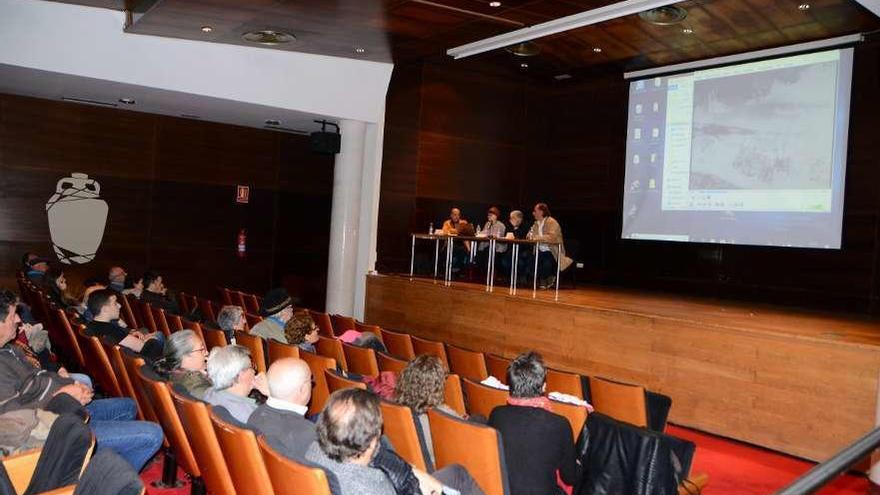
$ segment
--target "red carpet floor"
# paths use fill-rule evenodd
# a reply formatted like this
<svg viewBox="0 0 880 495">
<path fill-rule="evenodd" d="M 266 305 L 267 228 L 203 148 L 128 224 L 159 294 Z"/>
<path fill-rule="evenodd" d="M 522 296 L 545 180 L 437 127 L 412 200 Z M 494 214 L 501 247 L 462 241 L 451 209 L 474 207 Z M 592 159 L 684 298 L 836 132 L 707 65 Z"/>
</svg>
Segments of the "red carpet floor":
<svg viewBox="0 0 880 495">
<path fill-rule="evenodd" d="M 684 428 L 670 425 L 667 430 L 669 434 L 692 441 L 697 445 L 696 453 L 692 469 L 693 473 L 708 473 L 710 477 L 709 484 L 703 492 L 704 495 L 767 495 L 773 493 L 812 467 L 812 463 L 742 443 Z M 824 490 L 818 493 L 825 495 L 863 495 L 867 493 L 868 482 L 863 476 L 845 475 L 836 479 Z M 147 493 L 151 495 L 189 495 L 189 483 L 178 489 L 157 489 L 150 484 L 161 477 L 162 462 L 161 456 L 157 456 L 153 463 L 147 467 L 141 476 L 147 485 Z M 182 471 L 178 474 L 181 480 L 186 480 Z"/>
</svg>

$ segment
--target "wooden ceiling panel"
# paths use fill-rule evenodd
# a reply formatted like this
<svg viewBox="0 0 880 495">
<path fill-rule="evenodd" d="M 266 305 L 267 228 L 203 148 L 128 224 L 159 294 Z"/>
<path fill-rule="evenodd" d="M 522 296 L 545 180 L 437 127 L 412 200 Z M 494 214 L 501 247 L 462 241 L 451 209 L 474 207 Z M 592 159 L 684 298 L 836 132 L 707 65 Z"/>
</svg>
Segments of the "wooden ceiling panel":
<svg viewBox="0 0 880 495">
<path fill-rule="evenodd" d="M 451 63 L 486 64 L 502 70 L 520 72 L 520 64 L 527 63 L 529 73 L 541 77 L 612 65 L 623 71 L 680 62 L 880 29 L 879 19 L 852 0 L 810 0 L 810 10 L 797 9 L 801 0 L 687 0 L 677 4 L 689 12 L 684 22 L 670 26 L 653 25 L 634 15 L 536 40 L 542 53 L 526 60 L 500 50 L 464 61 L 452 61 L 444 54 L 449 48 L 591 9 L 614 4 L 615 0 L 502 0 L 501 7 L 491 7 L 488 0 L 345 0 L 323 1 L 295 0 L 129 0 L 146 12 L 127 30 L 136 33 L 251 46 L 240 38 L 244 31 L 259 29 L 278 29 L 296 34 L 297 42 L 273 48 L 277 49 L 400 63 L 422 60 Z M 71 0 L 67 3 L 119 7 L 127 0 Z M 199 29 L 206 24 L 215 29 L 207 35 Z M 365 54 L 354 54 L 355 47 L 367 48 Z M 594 47 L 602 48 L 601 54 L 593 52 Z"/>
</svg>

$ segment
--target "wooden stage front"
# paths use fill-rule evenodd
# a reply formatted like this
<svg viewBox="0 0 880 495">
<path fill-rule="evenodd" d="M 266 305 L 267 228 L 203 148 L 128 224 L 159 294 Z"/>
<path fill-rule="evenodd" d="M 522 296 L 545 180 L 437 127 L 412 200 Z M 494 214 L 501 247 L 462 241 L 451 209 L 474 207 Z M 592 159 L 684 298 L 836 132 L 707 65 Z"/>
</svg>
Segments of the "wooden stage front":
<svg viewBox="0 0 880 495">
<path fill-rule="evenodd" d="M 389 275 L 367 276 L 366 322 L 510 358 L 529 348 L 541 352 L 550 367 L 640 384 L 674 399 L 669 421 L 813 460 L 823 460 L 873 428 L 880 373 L 880 326 L 875 319 L 846 317 L 744 303 L 596 287 L 562 290 L 556 302 L 551 291 L 521 290 L 513 297 L 504 286 L 489 292 L 481 285 L 455 282 L 447 287 L 440 281 Z"/>
</svg>

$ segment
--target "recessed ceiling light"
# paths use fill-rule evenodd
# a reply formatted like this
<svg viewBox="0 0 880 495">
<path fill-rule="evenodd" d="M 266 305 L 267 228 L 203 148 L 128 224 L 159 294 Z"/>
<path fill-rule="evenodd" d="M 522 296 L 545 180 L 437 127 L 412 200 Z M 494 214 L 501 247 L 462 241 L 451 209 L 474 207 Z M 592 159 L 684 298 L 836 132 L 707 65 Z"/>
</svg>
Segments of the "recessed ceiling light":
<svg viewBox="0 0 880 495">
<path fill-rule="evenodd" d="M 136 103 L 136 100 L 132 98 L 121 98 L 118 100 L 121 104 L 122 103 L 129 105 L 132 105 Z"/>
<path fill-rule="evenodd" d="M 489 4 L 490 7 L 496 8 L 501 6 L 503 4 L 499 1 L 491 1 Z"/>
<path fill-rule="evenodd" d="M 362 54 L 366 52 L 366 50 L 362 47 L 357 47 L 356 49 L 355 47 L 355 52 L 359 54 Z"/>
<path fill-rule="evenodd" d="M 567 73 L 562 73 L 564 74 L 559 74 L 554 76 L 554 79 L 559 81 L 560 80 L 564 80 L 571 79 L 572 77 L 572 75 Z"/>
<path fill-rule="evenodd" d="M 688 27 L 686 27 L 682 29 L 682 33 L 687 34 L 693 34 L 693 29 Z"/>
<path fill-rule="evenodd" d="M 811 6 L 810 5 L 809 3 L 803 3 L 798 5 L 798 9 L 803 11 L 808 10 L 809 10 Z"/>
<path fill-rule="evenodd" d="M 602 48 L 598 47 L 594 47 L 593 50 L 593 52 L 597 53 L 601 53 L 602 52 Z"/>
<path fill-rule="evenodd" d="M 520 66 L 523 69 L 527 69 L 529 66 L 529 64 L 527 63 L 521 63 Z"/>
<path fill-rule="evenodd" d="M 265 119 L 265 124 L 271 126 L 277 126 L 281 125 L 281 122 L 279 120 L 273 119 L 267 119 L 266 121 Z"/>
<path fill-rule="evenodd" d="M 213 27 L 212 26 L 204 25 L 206 26 L 203 26 L 199 29 L 204 33 L 209 33 L 213 31 Z"/>
<path fill-rule="evenodd" d="M 241 38 L 246 41 L 266 45 L 277 45 L 291 42 L 296 40 L 296 38 L 293 34 L 285 32 L 272 30 L 259 30 L 242 33 Z"/>
</svg>

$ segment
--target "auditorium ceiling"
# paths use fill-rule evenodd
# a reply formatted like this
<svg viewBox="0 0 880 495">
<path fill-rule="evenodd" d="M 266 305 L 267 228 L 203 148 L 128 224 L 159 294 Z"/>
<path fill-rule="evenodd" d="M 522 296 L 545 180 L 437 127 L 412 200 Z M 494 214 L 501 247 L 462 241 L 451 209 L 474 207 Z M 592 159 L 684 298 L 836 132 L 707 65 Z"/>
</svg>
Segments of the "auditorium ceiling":
<svg viewBox="0 0 880 495">
<path fill-rule="evenodd" d="M 72 0 L 67 2 L 122 9 L 125 3 L 135 7 L 134 23 L 126 29 L 132 33 L 253 46 L 241 38 L 244 32 L 269 29 L 295 35 L 296 40 L 268 48 L 377 61 L 403 63 L 423 59 L 453 63 L 444 52 L 449 48 L 614 3 L 609 0 L 502 0 L 496 8 L 490 0 Z M 536 40 L 541 53 L 531 57 L 518 57 L 500 49 L 459 63 L 498 66 L 548 77 L 606 68 L 632 70 L 880 29 L 880 20 L 854 0 L 691 0 L 675 4 L 687 11 L 687 18 L 674 25 L 655 25 L 633 15 Z"/>
</svg>

